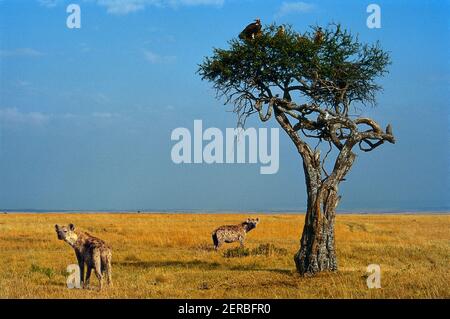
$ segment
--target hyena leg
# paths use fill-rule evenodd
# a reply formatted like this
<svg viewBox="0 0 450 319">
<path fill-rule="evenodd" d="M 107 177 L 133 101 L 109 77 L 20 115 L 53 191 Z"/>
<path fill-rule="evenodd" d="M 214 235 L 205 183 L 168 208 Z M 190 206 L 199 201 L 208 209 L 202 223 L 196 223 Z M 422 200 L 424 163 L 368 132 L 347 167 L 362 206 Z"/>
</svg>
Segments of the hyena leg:
<svg viewBox="0 0 450 319">
<path fill-rule="evenodd" d="M 244 242 L 245 238 L 243 237 L 239 237 L 240 247 L 243 248 L 244 248 Z"/>
<path fill-rule="evenodd" d="M 84 288 L 89 288 L 90 283 L 90 279 L 92 268 L 92 266 L 88 266 L 87 269 L 86 276 L 85 285 L 84 283 Z"/>
<path fill-rule="evenodd" d="M 96 258 L 94 258 L 94 270 L 97 277 L 99 281 L 100 291 L 103 287 L 103 276 L 101 270 L 101 261 L 100 256 L 96 256 Z"/>
<path fill-rule="evenodd" d="M 217 236 L 217 240 L 216 249 L 217 250 L 221 247 L 224 241 L 223 240 L 220 236 Z"/>
<path fill-rule="evenodd" d="M 80 284 L 82 288 L 84 285 L 84 269 L 85 263 L 83 257 L 77 254 L 77 258 L 78 264 L 80 271 Z"/>
<path fill-rule="evenodd" d="M 212 236 L 213 244 L 214 244 L 214 248 L 216 251 L 219 247 L 220 246 L 219 241 L 217 235 L 217 234 L 214 233 Z"/>
<path fill-rule="evenodd" d="M 107 257 L 106 270 L 107 282 L 108 286 L 112 286 L 112 273 L 111 260 L 111 256 L 109 256 Z"/>
</svg>

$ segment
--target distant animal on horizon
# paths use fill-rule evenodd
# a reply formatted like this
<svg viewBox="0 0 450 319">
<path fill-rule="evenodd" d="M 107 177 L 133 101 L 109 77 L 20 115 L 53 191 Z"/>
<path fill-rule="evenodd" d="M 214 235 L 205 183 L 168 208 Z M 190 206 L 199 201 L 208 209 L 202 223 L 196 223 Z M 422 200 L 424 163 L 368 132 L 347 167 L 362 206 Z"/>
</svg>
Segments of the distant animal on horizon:
<svg viewBox="0 0 450 319">
<path fill-rule="evenodd" d="M 258 17 L 254 22 L 248 25 L 247 26 L 239 35 L 239 38 L 246 41 L 255 39 L 255 37 L 261 34 L 262 25 L 260 20 Z"/>
<path fill-rule="evenodd" d="M 80 271 L 80 283 L 83 288 L 89 288 L 91 271 L 93 269 L 99 281 L 100 291 L 103 287 L 103 278 L 106 276 L 108 286 L 112 286 L 111 270 L 112 248 L 102 240 L 93 236 L 88 233 L 76 230 L 74 225 L 70 224 L 67 226 L 60 226 L 56 224 L 55 229 L 59 240 L 63 240 L 69 244 L 75 251 Z M 86 277 L 84 281 L 84 270 L 85 264 L 87 267 Z"/>
<path fill-rule="evenodd" d="M 215 250 L 218 250 L 220 246 L 224 243 L 230 243 L 239 241 L 241 246 L 244 247 L 244 243 L 247 233 L 256 227 L 259 222 L 259 218 L 254 219 L 249 218 L 241 224 L 235 225 L 229 225 L 221 226 L 212 232 L 212 237 L 214 245 Z"/>
</svg>

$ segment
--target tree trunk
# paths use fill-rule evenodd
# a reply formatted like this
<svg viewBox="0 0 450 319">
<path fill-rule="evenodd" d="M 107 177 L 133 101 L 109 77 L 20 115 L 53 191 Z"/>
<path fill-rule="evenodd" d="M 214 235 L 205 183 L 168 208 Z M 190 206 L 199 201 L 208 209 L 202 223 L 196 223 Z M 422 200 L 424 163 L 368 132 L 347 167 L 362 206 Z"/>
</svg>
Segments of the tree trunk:
<svg viewBox="0 0 450 319">
<path fill-rule="evenodd" d="M 335 211 L 340 198 L 337 194 L 337 190 L 336 186 L 327 186 L 324 184 L 320 186 L 317 192 L 308 192 L 308 199 L 307 210 L 305 218 L 305 223 L 301 240 L 301 247 L 294 257 L 297 269 L 301 275 L 313 275 L 318 272 L 323 271 L 336 271 L 338 267 L 335 249 L 335 237 L 334 233 Z"/>
<path fill-rule="evenodd" d="M 296 146 L 298 152 L 302 158 L 306 184 L 307 188 L 307 209 L 302 237 L 300 250 L 295 254 L 294 259 L 298 272 L 302 275 L 313 275 L 321 271 L 336 271 L 338 267 L 335 249 L 335 235 L 334 231 L 335 211 L 340 199 L 338 195 L 338 186 L 350 169 L 355 159 L 355 155 L 351 150 L 357 141 L 354 139 L 348 140 L 345 145 L 341 148 L 336 160 L 332 173 L 322 181 L 322 169 L 319 151 L 314 151 L 303 141 L 299 137 L 297 133 L 293 128 L 285 114 L 275 107 L 275 118 L 288 135 Z M 290 101 L 289 95 L 284 98 Z"/>
<path fill-rule="evenodd" d="M 353 164 L 355 156 L 349 148 L 344 148 L 337 158 L 332 174 L 322 181 L 320 179 L 320 168 L 316 167 L 315 169 L 304 164 L 307 188 L 307 210 L 305 218 L 305 223 L 301 240 L 301 247 L 294 257 L 297 269 L 300 274 L 308 276 L 323 271 L 336 271 L 338 267 L 335 248 L 335 213 L 341 197 L 338 194 L 338 186 Z"/>
</svg>

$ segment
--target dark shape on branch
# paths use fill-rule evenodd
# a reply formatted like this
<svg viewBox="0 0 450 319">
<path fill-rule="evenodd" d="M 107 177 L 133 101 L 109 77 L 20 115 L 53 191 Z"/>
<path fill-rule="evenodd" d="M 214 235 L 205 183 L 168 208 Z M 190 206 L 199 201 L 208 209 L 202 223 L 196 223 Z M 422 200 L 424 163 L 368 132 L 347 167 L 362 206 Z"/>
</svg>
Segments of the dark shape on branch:
<svg viewBox="0 0 450 319">
<path fill-rule="evenodd" d="M 388 124 L 386 128 L 386 133 L 390 135 L 393 135 L 392 128 L 391 124 Z"/>
<path fill-rule="evenodd" d="M 285 28 L 282 24 L 282 26 L 279 26 L 277 31 L 276 36 L 281 36 L 285 34 Z"/>
<path fill-rule="evenodd" d="M 262 26 L 259 18 L 257 18 L 254 22 L 250 24 L 239 34 L 239 38 L 242 40 L 252 40 L 261 33 Z"/>
<path fill-rule="evenodd" d="M 316 32 L 315 35 L 314 40 L 315 44 L 320 45 L 323 41 L 323 39 L 324 35 L 321 27 L 319 27 Z"/>
</svg>

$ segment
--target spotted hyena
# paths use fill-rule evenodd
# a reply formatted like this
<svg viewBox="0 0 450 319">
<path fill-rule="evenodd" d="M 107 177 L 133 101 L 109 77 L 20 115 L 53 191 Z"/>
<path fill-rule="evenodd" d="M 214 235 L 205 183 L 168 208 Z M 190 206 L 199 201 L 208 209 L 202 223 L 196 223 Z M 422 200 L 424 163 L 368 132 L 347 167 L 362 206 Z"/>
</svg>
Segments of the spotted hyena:
<svg viewBox="0 0 450 319">
<path fill-rule="evenodd" d="M 216 250 L 224 243 L 230 243 L 239 241 L 242 248 L 244 244 L 246 233 L 255 228 L 259 221 L 259 218 L 253 219 L 249 218 L 244 222 L 240 224 L 236 225 L 230 225 L 222 226 L 213 231 L 212 236 L 214 247 Z"/>
<path fill-rule="evenodd" d="M 108 285 L 112 285 L 111 274 L 111 267 L 112 249 L 102 240 L 92 236 L 88 233 L 76 230 L 74 224 L 70 224 L 67 226 L 63 226 L 55 225 L 55 229 L 59 240 L 63 240 L 69 244 L 75 251 L 80 269 L 80 283 L 83 288 L 89 288 L 89 282 L 92 269 L 93 269 L 99 281 L 100 289 L 102 289 L 104 276 L 106 276 L 107 282 Z M 84 281 L 84 269 L 85 265 L 87 266 L 86 278 Z"/>
</svg>

